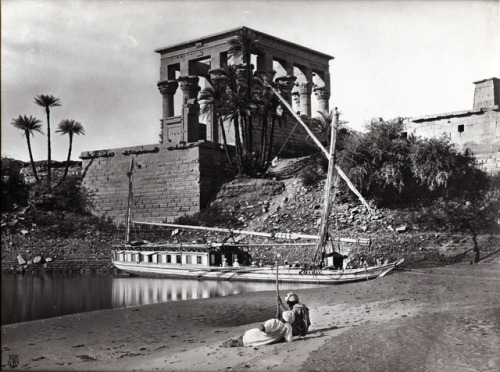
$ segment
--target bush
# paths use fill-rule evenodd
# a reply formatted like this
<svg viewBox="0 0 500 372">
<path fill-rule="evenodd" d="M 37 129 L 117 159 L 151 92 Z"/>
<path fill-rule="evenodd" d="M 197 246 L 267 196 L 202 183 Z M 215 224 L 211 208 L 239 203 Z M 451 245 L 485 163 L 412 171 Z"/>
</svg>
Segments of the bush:
<svg viewBox="0 0 500 372">
<path fill-rule="evenodd" d="M 341 167 L 346 170 L 349 177 L 364 196 L 372 198 L 379 205 L 397 202 L 406 202 L 420 199 L 435 200 L 442 197 L 454 197 L 459 196 L 469 200 L 480 198 L 488 188 L 487 175 L 476 166 L 476 161 L 472 153 L 467 149 L 460 153 L 447 138 L 437 138 L 425 139 L 412 136 L 406 138 L 402 135 L 404 129 L 403 120 L 399 118 L 388 122 L 378 121 L 370 123 L 367 128 L 369 132 L 347 138 L 348 142 L 338 156 Z M 341 182 L 343 193 L 347 191 L 345 184 Z"/>
<path fill-rule="evenodd" d="M 17 205 L 28 205 L 28 195 L 29 197 L 28 185 L 25 184 L 24 179 L 20 172 L 23 167 L 23 162 L 6 157 L 1 157 L 1 204 L 2 212 L 10 211 Z"/>
<path fill-rule="evenodd" d="M 302 170 L 299 174 L 299 177 L 303 185 L 304 186 L 308 186 L 316 184 L 316 183 L 325 178 L 325 175 L 323 170 L 317 166 L 313 165 L 310 165 Z"/>
<path fill-rule="evenodd" d="M 33 184 L 30 190 L 30 198 L 33 204 L 38 208 L 42 210 L 53 211 L 61 211 L 72 212 L 82 214 L 89 214 L 90 205 L 90 201 L 87 196 L 86 191 L 81 186 L 81 176 L 70 175 L 59 185 L 49 192 L 44 184 Z"/>
<path fill-rule="evenodd" d="M 89 200 L 84 189 L 81 186 L 81 177 L 73 175 L 69 175 L 54 191 L 54 195 L 56 196 L 55 209 L 58 210 L 74 212 L 84 214 L 88 214 L 89 206 Z"/>
</svg>

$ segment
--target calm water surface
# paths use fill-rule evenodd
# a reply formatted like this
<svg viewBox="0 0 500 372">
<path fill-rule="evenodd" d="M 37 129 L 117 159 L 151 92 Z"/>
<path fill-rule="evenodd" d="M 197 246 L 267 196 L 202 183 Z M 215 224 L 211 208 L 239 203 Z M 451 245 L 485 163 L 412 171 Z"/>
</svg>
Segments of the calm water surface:
<svg viewBox="0 0 500 372">
<path fill-rule="evenodd" d="M 275 283 L 250 283 L 244 282 L 210 281 L 124 277 L 115 277 L 110 275 L 86 274 L 53 273 L 39 275 L 1 274 L 1 324 L 3 325 L 78 313 L 106 309 L 144 305 L 163 302 L 216 297 L 248 292 L 275 290 Z M 280 284 L 280 290 L 319 287 L 313 284 L 292 285 L 288 284 Z"/>
</svg>

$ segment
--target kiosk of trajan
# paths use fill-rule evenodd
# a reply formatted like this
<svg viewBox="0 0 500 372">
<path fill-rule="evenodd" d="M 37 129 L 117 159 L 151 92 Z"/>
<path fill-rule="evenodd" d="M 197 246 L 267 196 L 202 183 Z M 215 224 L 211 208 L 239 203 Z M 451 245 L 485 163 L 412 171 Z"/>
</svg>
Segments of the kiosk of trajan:
<svg viewBox="0 0 500 372">
<path fill-rule="evenodd" d="M 178 216 L 196 213 L 210 202 L 219 190 L 224 179 L 224 153 L 222 149 L 221 130 L 211 117 L 200 116 L 199 92 L 204 88 L 211 72 L 225 65 L 239 64 L 243 61 L 229 54 L 230 41 L 245 27 L 236 29 L 155 50 L 160 56 L 160 77 L 157 85 L 162 98 L 162 117 L 160 121 L 160 142 L 155 144 L 87 152 L 81 154 L 84 176 L 83 183 L 93 203 L 95 214 L 110 217 L 117 222 L 123 222 L 126 215 L 129 191 L 129 174 L 132 170 L 133 189 L 132 210 L 133 219 L 152 222 L 172 221 Z M 312 113 L 323 110 L 329 110 L 330 84 L 329 62 L 333 57 L 310 49 L 260 32 L 252 30 L 257 37 L 258 51 L 250 57 L 255 68 L 254 72 L 269 81 L 279 82 L 282 93 L 295 111 L 305 118 L 310 118 Z M 276 127 L 274 146 L 279 150 L 286 143 L 282 153 L 298 155 L 309 152 L 313 143 L 305 140 L 306 134 L 300 125 L 292 132 L 295 122 L 289 122 Z M 234 144 L 234 133 L 228 126 L 226 130 L 228 145 Z M 257 133 L 254 138 L 257 143 L 260 137 Z M 253 129 L 258 132 L 260 128 Z"/>
</svg>

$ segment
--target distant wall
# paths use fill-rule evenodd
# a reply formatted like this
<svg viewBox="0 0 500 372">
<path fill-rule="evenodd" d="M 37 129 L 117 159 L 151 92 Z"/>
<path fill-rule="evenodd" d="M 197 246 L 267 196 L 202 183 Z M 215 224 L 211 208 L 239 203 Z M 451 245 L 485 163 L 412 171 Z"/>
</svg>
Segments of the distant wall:
<svg viewBox="0 0 500 372">
<path fill-rule="evenodd" d="M 405 122 L 407 133 L 426 138 L 447 136 L 452 143 L 456 144 L 459 149 L 464 150 L 468 148 L 474 153 L 482 169 L 491 175 L 500 174 L 500 81 L 497 77 L 474 82 L 475 88 L 473 109 L 426 116 L 407 119 Z"/>
<path fill-rule="evenodd" d="M 478 110 L 476 111 L 469 111 L 462 114 L 458 113 L 443 114 L 439 116 L 431 117 L 408 122 L 406 126 L 408 134 L 413 134 L 424 138 L 439 137 L 444 135 L 461 150 L 468 148 L 473 152 L 476 157 L 481 168 L 489 174 L 494 175 L 500 173 L 500 112 L 496 111 L 486 111 Z"/>
<path fill-rule="evenodd" d="M 109 217 L 119 224 L 125 222 L 129 190 L 128 172 L 133 158 L 134 162 L 132 175 L 133 181 L 132 217 L 136 220 L 151 222 L 173 221 L 177 217 L 187 214 L 194 214 L 210 202 L 222 185 L 224 153 L 214 145 L 209 143 L 197 143 L 182 147 L 172 148 L 160 144 L 113 149 L 82 153 L 83 186 L 87 191 L 93 206 L 93 214 Z"/>
</svg>

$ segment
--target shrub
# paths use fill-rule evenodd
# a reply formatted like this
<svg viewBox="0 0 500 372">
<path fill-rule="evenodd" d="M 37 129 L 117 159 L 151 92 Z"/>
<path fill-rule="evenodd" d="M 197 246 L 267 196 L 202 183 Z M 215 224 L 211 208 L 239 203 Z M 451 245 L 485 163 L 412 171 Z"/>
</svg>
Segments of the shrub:
<svg viewBox="0 0 500 372">
<path fill-rule="evenodd" d="M 88 214 L 89 202 L 85 190 L 81 186 L 81 177 L 73 175 L 70 175 L 53 191 L 56 198 L 55 203 L 55 209 L 58 210 L 69 211 L 84 214 Z"/>
<path fill-rule="evenodd" d="M 24 179 L 20 172 L 23 166 L 23 162 L 2 156 L 1 161 L 1 205 L 2 211 L 9 211 L 13 209 L 15 205 L 27 205 L 29 192 L 28 191 L 28 185 L 25 184 Z"/>
<path fill-rule="evenodd" d="M 89 214 L 90 202 L 85 191 L 81 186 L 81 177 L 74 175 L 70 175 L 59 185 L 51 191 L 48 191 L 45 185 L 36 184 L 31 186 L 30 193 L 30 198 L 33 204 L 39 209 L 51 211 L 60 211 L 73 212 L 83 214 Z"/>
<path fill-rule="evenodd" d="M 308 186 L 316 184 L 319 181 L 325 178 L 325 176 L 323 170 L 319 168 L 320 167 L 313 165 L 311 165 L 301 170 L 300 174 L 299 172 L 299 177 L 301 181 L 304 186 Z"/>
<path fill-rule="evenodd" d="M 381 121 L 371 122 L 367 127 L 367 133 L 351 136 L 346 141 L 351 142 L 345 145 L 338 157 L 341 167 L 346 170 L 349 177 L 364 196 L 373 198 L 378 205 L 386 204 L 394 202 L 406 202 L 419 199 L 434 200 L 441 197 L 459 196 L 470 200 L 481 197 L 488 186 L 486 174 L 476 167 L 476 161 L 470 150 L 459 151 L 445 138 L 437 138 L 425 139 L 412 136 L 405 139 L 402 135 L 404 128 L 402 118 L 387 122 Z M 345 184 L 341 183 L 343 192 L 346 192 Z"/>
<path fill-rule="evenodd" d="M 186 215 L 178 217 L 174 222 L 176 224 L 197 226 L 218 227 L 229 227 L 233 228 L 241 225 L 241 222 L 235 217 L 231 214 L 223 211 L 221 207 L 217 205 L 213 205 L 200 212 L 198 212 L 192 215 Z"/>
</svg>

